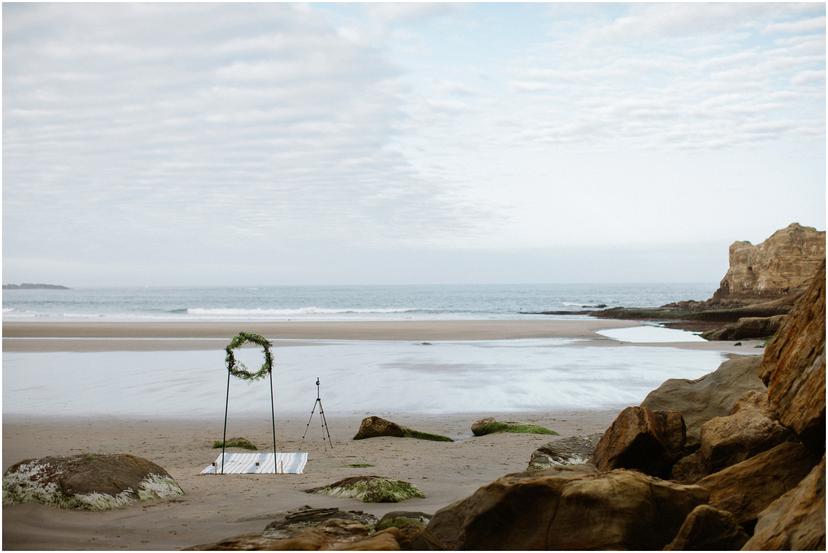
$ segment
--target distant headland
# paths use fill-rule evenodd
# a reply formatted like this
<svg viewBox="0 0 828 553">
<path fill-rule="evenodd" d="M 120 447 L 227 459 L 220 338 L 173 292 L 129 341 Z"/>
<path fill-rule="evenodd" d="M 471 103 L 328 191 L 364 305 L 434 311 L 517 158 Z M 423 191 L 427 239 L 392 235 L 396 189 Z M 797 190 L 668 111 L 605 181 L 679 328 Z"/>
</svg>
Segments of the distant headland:
<svg viewBox="0 0 828 553">
<path fill-rule="evenodd" d="M 3 284 L 2 287 L 3 290 L 13 290 L 17 289 L 34 290 L 40 289 L 61 290 L 68 290 L 69 288 L 65 286 L 52 284 L 38 283 L 23 283 L 19 284 Z"/>
</svg>

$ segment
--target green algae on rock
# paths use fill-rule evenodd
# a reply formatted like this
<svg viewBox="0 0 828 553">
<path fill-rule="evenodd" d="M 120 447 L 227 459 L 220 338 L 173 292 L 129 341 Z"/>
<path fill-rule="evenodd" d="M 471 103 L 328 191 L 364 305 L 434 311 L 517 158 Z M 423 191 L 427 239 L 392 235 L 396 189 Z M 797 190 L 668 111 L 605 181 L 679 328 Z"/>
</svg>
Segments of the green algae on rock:
<svg viewBox="0 0 828 553">
<path fill-rule="evenodd" d="M 475 436 L 481 436 L 489 434 L 502 432 L 511 433 L 522 433 L 552 435 L 558 435 L 557 432 L 541 426 L 533 424 L 508 421 L 498 421 L 493 418 L 485 418 L 475 422 L 470 428 Z"/>
<path fill-rule="evenodd" d="M 257 450 L 256 445 L 246 438 L 242 437 L 237 437 L 226 440 L 226 448 L 233 448 L 233 447 L 246 449 L 249 450 Z M 222 448 L 224 443 L 220 440 L 216 440 L 213 444 L 213 448 Z"/>
<path fill-rule="evenodd" d="M 145 459 L 127 454 L 116 454 L 108 455 L 87 453 L 66 457 L 50 457 L 26 460 L 14 465 L 7 470 L 3 479 L 3 504 L 30 503 L 40 503 L 61 508 L 92 511 L 101 511 L 125 506 L 140 501 L 146 501 L 182 495 L 183 491 L 176 481 L 161 467 Z"/>
<path fill-rule="evenodd" d="M 377 416 L 370 416 L 362 420 L 359 430 L 353 439 L 356 440 L 378 437 L 390 437 L 413 438 L 434 441 L 454 442 L 451 438 L 445 436 L 423 432 L 405 427 Z"/>
<path fill-rule="evenodd" d="M 346 478 L 329 485 L 305 490 L 310 493 L 340 497 L 348 497 L 371 503 L 396 503 L 412 498 L 422 498 L 426 496 L 415 486 L 407 482 L 378 476 L 359 476 Z"/>
</svg>

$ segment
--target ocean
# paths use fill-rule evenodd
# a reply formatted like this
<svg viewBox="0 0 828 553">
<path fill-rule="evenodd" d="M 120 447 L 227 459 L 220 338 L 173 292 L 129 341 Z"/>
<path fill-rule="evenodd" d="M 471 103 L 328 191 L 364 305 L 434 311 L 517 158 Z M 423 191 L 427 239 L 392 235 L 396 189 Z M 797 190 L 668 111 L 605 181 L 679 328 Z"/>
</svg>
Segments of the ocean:
<svg viewBox="0 0 828 553">
<path fill-rule="evenodd" d="M 66 290 L 3 290 L 3 320 L 106 320 L 119 321 L 152 320 L 186 321 L 207 320 L 412 320 L 447 319 L 529 319 L 549 316 L 529 314 L 538 311 L 576 311 L 592 309 L 597 306 L 652 307 L 679 300 L 709 298 L 717 287 L 717 283 L 664 284 L 576 284 L 321 286 L 205 287 L 159 287 L 81 288 Z"/>
</svg>

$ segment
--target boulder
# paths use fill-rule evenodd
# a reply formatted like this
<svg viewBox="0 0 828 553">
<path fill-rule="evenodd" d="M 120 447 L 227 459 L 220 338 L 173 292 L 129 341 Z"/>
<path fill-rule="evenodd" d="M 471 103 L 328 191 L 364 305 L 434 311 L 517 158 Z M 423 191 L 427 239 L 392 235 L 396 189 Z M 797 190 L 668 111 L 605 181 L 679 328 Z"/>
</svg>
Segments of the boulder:
<svg viewBox="0 0 828 553">
<path fill-rule="evenodd" d="M 317 509 L 307 507 L 281 514 L 260 533 L 244 534 L 213 543 L 197 545 L 186 550 L 302 550 L 343 549 L 371 535 L 376 524 L 376 517 L 359 511 L 342 511 L 337 508 L 329 508 Z"/>
<path fill-rule="evenodd" d="M 753 536 L 744 546 L 744 550 L 826 550 L 825 529 L 825 478 L 826 466 L 824 455 L 822 460 L 797 486 L 780 497 L 759 514 Z"/>
<path fill-rule="evenodd" d="M 769 317 L 746 317 L 740 318 L 737 322 L 726 325 L 720 328 L 702 332 L 701 336 L 707 340 L 717 341 L 730 340 L 742 340 L 768 337 L 774 335 L 779 329 L 786 316 L 787 315 L 776 315 Z"/>
<path fill-rule="evenodd" d="M 593 456 L 593 462 L 598 469 L 604 471 L 619 468 L 626 468 L 661 477 L 669 475 L 671 467 L 683 454 L 685 439 L 685 425 L 681 415 L 676 411 L 653 411 L 645 407 L 628 407 L 622 411 L 601 438 L 596 446 Z"/>
<path fill-rule="evenodd" d="M 696 456 L 703 465 L 703 473 L 708 474 L 740 462 L 780 444 L 789 437 L 790 431 L 763 413 L 761 409 L 753 408 L 747 403 L 741 403 L 732 415 L 714 418 L 702 425 L 700 447 Z"/>
<path fill-rule="evenodd" d="M 511 421 L 498 421 L 493 418 L 484 418 L 473 423 L 471 427 L 472 433 L 476 436 L 481 436 L 489 434 L 502 432 L 509 433 L 521 433 L 536 434 L 557 435 L 557 432 L 541 426 L 529 423 L 523 423 Z"/>
<path fill-rule="evenodd" d="M 669 379 L 647 395 L 641 406 L 653 410 L 674 410 L 680 412 L 686 425 L 687 445 L 692 446 L 698 443 L 702 424 L 715 417 L 728 415 L 737 401 L 746 393 L 753 390 L 765 392 L 766 387 L 759 377 L 758 369 L 762 358 L 758 356 L 738 356 L 721 364 L 716 370 L 696 380 L 680 379 Z"/>
<path fill-rule="evenodd" d="M 121 507 L 141 501 L 161 499 L 182 495 L 183 491 L 176 481 L 160 466 L 146 459 L 127 454 L 81 454 L 67 457 L 47 457 L 22 461 L 11 466 L 5 473 L 3 479 L 3 500 L 5 504 L 33 502 L 71 509 L 98 511 Z"/>
<path fill-rule="evenodd" d="M 776 231 L 762 243 L 754 245 L 746 241 L 736 241 L 729 248 L 729 268 L 712 299 L 716 301 L 737 300 L 778 297 L 800 291 L 806 287 L 825 257 L 825 232 L 793 223 L 787 227 Z"/>
<path fill-rule="evenodd" d="M 358 476 L 343 479 L 329 485 L 306 490 L 307 493 L 353 498 L 364 502 L 377 503 L 393 503 L 402 501 L 412 498 L 424 498 L 424 494 L 415 486 L 407 482 L 376 476 Z"/>
<path fill-rule="evenodd" d="M 384 515 L 376 525 L 376 530 L 381 531 L 392 529 L 396 531 L 394 537 L 400 548 L 405 550 L 414 548 L 413 544 L 419 537 L 433 516 L 427 513 L 408 511 L 392 511 Z"/>
<path fill-rule="evenodd" d="M 598 433 L 586 436 L 575 436 L 556 439 L 540 447 L 532 453 L 528 466 L 526 471 L 539 471 L 558 466 L 574 465 L 588 463 L 602 434 Z"/>
<path fill-rule="evenodd" d="M 414 546 L 419 549 L 526 550 L 634 549 L 645 550 L 660 549 L 674 537 L 688 514 L 697 506 L 707 501 L 707 492 L 700 487 L 683 485 L 657 479 L 634 471 L 617 470 L 607 473 L 588 474 L 576 471 L 565 471 L 552 475 L 544 473 L 523 473 L 507 475 L 479 489 L 473 494 L 438 511 Z"/>
<path fill-rule="evenodd" d="M 808 448 L 797 442 L 786 442 L 769 450 L 699 480 L 696 484 L 710 491 L 710 504 L 715 507 L 732 513 L 739 523 L 749 528 L 753 525 L 759 513 L 780 496 L 793 488 L 808 474 L 815 464 L 819 461 Z"/>
<path fill-rule="evenodd" d="M 453 442 L 451 438 L 444 436 L 422 432 L 405 427 L 377 416 L 371 416 L 362 420 L 359 430 L 353 439 L 357 440 L 378 437 L 391 437 L 414 438 L 435 441 L 442 441 Z"/>
<path fill-rule="evenodd" d="M 666 546 L 664 550 L 694 551 L 711 550 L 739 550 L 750 537 L 738 523 L 731 513 L 717 509 L 708 505 L 699 505 L 687 516 L 678 533 L 671 543 Z"/>
<path fill-rule="evenodd" d="M 825 341 L 826 324 L 825 301 L 825 260 L 814 277 L 811 284 L 798 301 L 775 337 L 766 347 L 760 373 L 768 388 L 769 408 L 774 417 L 798 434 L 801 440 L 818 452 L 825 451 Z"/>
</svg>

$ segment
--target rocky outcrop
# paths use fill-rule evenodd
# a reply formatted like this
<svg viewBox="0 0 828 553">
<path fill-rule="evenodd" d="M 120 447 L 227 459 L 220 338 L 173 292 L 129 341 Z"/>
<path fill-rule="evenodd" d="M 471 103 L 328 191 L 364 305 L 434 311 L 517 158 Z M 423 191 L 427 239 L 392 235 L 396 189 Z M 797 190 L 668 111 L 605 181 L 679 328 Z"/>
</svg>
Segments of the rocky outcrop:
<svg viewBox="0 0 828 553">
<path fill-rule="evenodd" d="M 682 485 L 653 478 L 635 471 L 618 470 L 607 473 L 591 474 L 574 471 L 564 471 L 551 475 L 544 473 L 522 473 L 505 476 L 479 489 L 469 497 L 438 511 L 414 546 L 419 549 L 526 550 L 634 549 L 643 550 L 660 549 L 673 539 L 686 517 L 695 507 L 706 502 L 708 494 L 700 487 Z"/>
<path fill-rule="evenodd" d="M 442 441 L 453 442 L 451 438 L 444 436 L 422 432 L 405 427 L 377 416 L 371 416 L 363 419 L 357 433 L 353 439 L 356 440 L 379 437 L 389 437 L 414 438 L 435 441 Z"/>
<path fill-rule="evenodd" d="M 808 285 L 825 257 L 825 232 L 793 223 L 787 227 L 776 231 L 762 243 L 754 245 L 746 241 L 736 241 L 729 248 L 729 268 L 712 300 L 720 303 L 736 300 L 741 302 L 763 298 L 776 298 L 800 291 Z"/>
<path fill-rule="evenodd" d="M 685 440 L 685 425 L 680 413 L 676 411 L 653 411 L 645 407 L 628 407 L 621 412 L 599 441 L 593 455 L 593 462 L 598 469 L 604 471 L 619 468 L 633 469 L 653 476 L 666 477 L 675 461 L 683 456 Z"/>
<path fill-rule="evenodd" d="M 556 439 L 540 447 L 532 453 L 527 469 L 531 472 L 545 470 L 554 467 L 589 463 L 598 442 L 603 435 L 599 433 L 586 436 L 575 436 Z"/>
<path fill-rule="evenodd" d="M 671 321 L 670 327 L 712 331 L 709 339 L 745 339 L 770 332 L 778 320 L 773 317 L 788 313 L 819 267 L 825 256 L 825 232 L 794 224 L 778 231 L 757 247 L 747 242 L 736 242 L 730 248 L 730 266 L 718 289 L 710 299 L 703 301 L 682 301 L 651 308 L 617 308 L 588 312 L 592 316 L 603 318 Z M 718 330 L 720 323 L 737 323 L 732 327 Z M 748 318 L 769 319 L 764 321 L 737 321 Z"/>
<path fill-rule="evenodd" d="M 417 497 L 421 498 L 425 496 L 417 487 L 410 483 L 378 476 L 359 476 L 343 479 L 329 485 L 306 490 L 307 493 L 353 498 L 364 502 L 379 503 L 398 502 Z"/>
<path fill-rule="evenodd" d="M 14 290 L 18 289 L 27 290 L 69 290 L 68 286 L 39 283 L 22 283 L 20 284 L 2 284 L 2 290 Z"/>
<path fill-rule="evenodd" d="M 762 338 L 770 337 L 778 331 L 787 315 L 777 315 L 770 317 L 749 317 L 741 318 L 735 323 L 729 324 L 717 329 L 702 332 L 701 336 L 707 340 L 716 340 L 720 341 L 729 340 L 740 340 Z"/>
<path fill-rule="evenodd" d="M 229 538 L 215 543 L 196 545 L 187 550 L 302 550 L 343 549 L 368 538 L 373 533 L 377 521 L 375 516 L 358 511 L 342 511 L 336 508 L 316 509 L 307 507 L 281 514 L 260 533 L 246 534 Z M 391 547 L 385 549 L 399 549 L 395 539 Z M 365 547 L 360 549 L 368 550 L 377 548 Z M 387 537 L 382 540 L 388 541 Z"/>
<path fill-rule="evenodd" d="M 797 486 L 780 497 L 759 514 L 753 536 L 744 546 L 744 550 L 826 550 L 825 529 L 825 478 L 826 466 L 824 455 L 822 460 Z"/>
<path fill-rule="evenodd" d="M 496 433 L 515 433 L 534 434 L 557 435 L 558 433 L 549 429 L 535 424 L 510 421 L 498 421 L 493 418 L 485 418 L 474 422 L 471 427 L 472 432 L 474 436 L 481 436 Z"/>
<path fill-rule="evenodd" d="M 751 406 L 742 406 L 732 415 L 714 418 L 702 425 L 700 447 L 689 459 L 682 459 L 673 469 L 673 477 L 683 482 L 692 482 L 696 479 L 689 475 L 706 475 L 743 461 L 757 454 L 767 450 L 785 441 L 790 436 L 790 431 L 764 414 L 762 410 Z"/>
<path fill-rule="evenodd" d="M 745 356 L 729 360 L 723 363 L 714 371 L 695 380 L 681 379 L 669 379 L 647 395 L 641 406 L 656 411 L 673 410 L 680 412 L 686 425 L 686 439 L 688 447 L 698 444 L 702 424 L 715 417 L 728 415 L 738 400 L 751 390 L 763 391 L 767 390 L 759 377 L 758 369 L 762 359 L 758 356 Z"/>
<path fill-rule="evenodd" d="M 818 461 L 809 449 L 797 442 L 786 442 L 758 455 L 703 478 L 696 483 L 710 492 L 709 502 L 712 506 L 732 513 L 740 524 L 750 528 L 760 512 L 781 495 L 795 487 L 811 470 Z"/>
<path fill-rule="evenodd" d="M 148 460 L 128 454 L 81 454 L 67 457 L 49 457 L 26 460 L 13 465 L 5 473 L 3 479 L 3 500 L 5 504 L 35 502 L 63 508 L 96 511 L 107 510 L 143 501 L 170 498 L 184 493 L 175 480 L 163 468 Z"/>
<path fill-rule="evenodd" d="M 689 514 L 673 541 L 664 548 L 664 550 L 693 551 L 714 550 L 739 550 L 749 538 L 747 534 L 731 513 L 706 505 L 700 505 Z"/>
<path fill-rule="evenodd" d="M 816 451 L 823 451 L 825 446 L 825 334 L 826 330 L 825 295 L 825 265 L 824 260 L 811 284 L 801 297 L 775 337 L 767 346 L 760 371 L 763 379 L 768 387 L 768 399 L 770 412 L 784 425 L 792 429 L 806 443 Z"/>
</svg>

